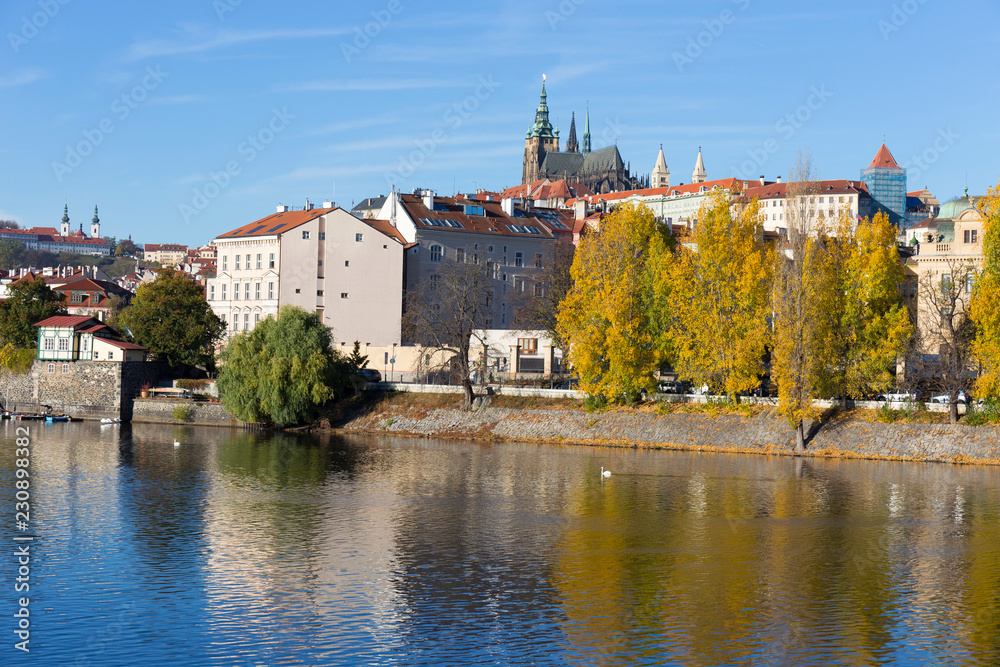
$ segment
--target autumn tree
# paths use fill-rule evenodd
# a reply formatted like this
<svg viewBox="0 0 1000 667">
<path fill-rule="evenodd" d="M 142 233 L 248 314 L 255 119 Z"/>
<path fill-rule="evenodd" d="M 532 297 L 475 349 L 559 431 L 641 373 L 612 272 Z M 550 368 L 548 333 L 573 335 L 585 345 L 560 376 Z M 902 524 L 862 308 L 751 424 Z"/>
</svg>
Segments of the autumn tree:
<svg viewBox="0 0 1000 667">
<path fill-rule="evenodd" d="M 9 343 L 19 348 L 30 348 L 35 349 L 37 345 L 38 333 L 33 324 L 53 316 L 66 314 L 66 304 L 63 295 L 52 290 L 39 275 L 32 280 L 25 278 L 8 285 L 8 297 L 0 303 L 0 344 Z"/>
<path fill-rule="evenodd" d="M 988 196 L 980 201 L 979 208 L 984 217 L 984 231 L 982 244 L 984 259 L 972 296 L 970 315 L 976 327 L 976 337 L 972 344 L 972 351 L 980 366 L 980 373 L 975 386 L 975 393 L 979 398 L 1000 399 L 1000 184 L 990 189 Z"/>
<path fill-rule="evenodd" d="M 118 321 L 130 330 L 135 341 L 172 366 L 184 364 L 210 366 L 214 360 L 213 346 L 223 335 L 225 326 L 205 300 L 203 288 L 181 273 L 169 271 L 160 271 L 154 281 L 140 285 L 130 306 L 121 312 Z"/>
<path fill-rule="evenodd" d="M 736 400 L 739 394 L 757 387 L 765 370 L 764 360 L 770 339 L 769 327 L 771 278 L 773 266 L 772 252 L 763 239 L 762 216 L 758 201 L 744 202 L 719 189 L 713 192 L 701 211 L 692 236 L 677 249 L 671 273 L 672 309 L 670 332 L 676 351 L 675 368 L 680 376 L 708 386 Z"/>
<path fill-rule="evenodd" d="M 615 402 L 631 402 L 653 386 L 655 373 L 667 349 L 666 330 L 654 326 L 669 309 L 669 287 L 668 272 L 670 253 L 667 232 L 646 206 L 626 203 L 601 221 L 600 228 L 588 232 L 580 241 L 571 270 L 573 285 L 558 309 L 557 326 L 560 340 L 564 342 L 570 364 L 579 376 L 581 389 L 589 395 Z"/>
<path fill-rule="evenodd" d="M 465 409 L 471 409 L 474 397 L 471 375 L 473 367 L 470 351 L 474 336 L 480 346 L 483 342 L 478 333 L 485 330 L 493 310 L 489 302 L 491 298 L 491 279 L 482 265 L 446 258 L 437 265 L 434 273 L 427 281 L 415 286 L 407 292 L 402 324 L 405 339 L 422 345 L 435 353 L 442 353 L 449 358 L 452 365 L 452 380 L 463 387 Z"/>
<path fill-rule="evenodd" d="M 218 384 L 224 406 L 240 420 L 247 422 L 272 422 L 282 424 L 297 424 L 315 419 L 320 406 L 338 395 L 342 395 L 347 385 L 349 362 L 331 348 L 332 335 L 329 328 L 323 325 L 316 313 L 308 313 L 298 307 L 284 307 L 276 318 L 269 317 L 259 322 L 254 329 L 232 337 L 223 352 Z"/>
</svg>

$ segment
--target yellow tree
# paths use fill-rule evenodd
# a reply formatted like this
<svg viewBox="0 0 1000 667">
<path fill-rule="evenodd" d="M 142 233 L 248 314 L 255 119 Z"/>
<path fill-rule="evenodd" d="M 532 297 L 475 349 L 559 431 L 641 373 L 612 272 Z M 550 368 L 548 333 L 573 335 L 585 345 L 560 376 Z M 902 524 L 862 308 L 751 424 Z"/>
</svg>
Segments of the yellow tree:
<svg viewBox="0 0 1000 667">
<path fill-rule="evenodd" d="M 973 343 L 973 353 L 981 368 L 975 389 L 978 397 L 995 399 L 1000 398 L 1000 184 L 990 189 L 987 197 L 980 201 L 979 207 L 985 218 L 983 244 L 984 259 L 982 269 L 974 288 L 971 304 L 971 315 L 976 327 L 976 337 Z"/>
<path fill-rule="evenodd" d="M 665 278 L 670 255 L 667 233 L 645 205 L 624 204 L 601 222 L 601 227 L 584 235 L 576 251 L 571 271 L 573 286 L 560 305 L 557 320 L 557 332 L 566 345 L 570 363 L 579 375 L 581 387 L 587 394 L 616 402 L 635 400 L 642 390 L 651 388 L 655 371 L 666 347 L 663 332 L 653 324 L 663 319 L 661 311 L 667 307 L 668 282 Z"/>
<path fill-rule="evenodd" d="M 733 201 L 723 189 L 714 191 L 699 214 L 699 219 L 690 240 L 677 248 L 671 274 L 672 313 L 670 335 L 676 358 L 675 366 L 679 375 L 738 400 L 738 394 L 756 387 L 764 370 L 764 359 L 769 341 L 770 290 L 772 255 L 763 238 L 762 216 L 758 202 Z"/>
</svg>

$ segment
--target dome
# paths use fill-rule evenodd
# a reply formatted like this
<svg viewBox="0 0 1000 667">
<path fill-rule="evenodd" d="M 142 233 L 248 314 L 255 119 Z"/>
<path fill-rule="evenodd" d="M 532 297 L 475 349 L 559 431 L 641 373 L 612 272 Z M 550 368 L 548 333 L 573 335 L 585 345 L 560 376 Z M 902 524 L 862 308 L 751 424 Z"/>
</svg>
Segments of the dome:
<svg viewBox="0 0 1000 667">
<path fill-rule="evenodd" d="M 959 217 L 960 214 L 966 210 L 974 208 L 971 200 L 968 195 L 968 190 L 966 187 L 966 192 L 964 196 L 950 200 L 943 205 L 936 217 L 939 219 L 946 219 L 953 220 Z"/>
</svg>

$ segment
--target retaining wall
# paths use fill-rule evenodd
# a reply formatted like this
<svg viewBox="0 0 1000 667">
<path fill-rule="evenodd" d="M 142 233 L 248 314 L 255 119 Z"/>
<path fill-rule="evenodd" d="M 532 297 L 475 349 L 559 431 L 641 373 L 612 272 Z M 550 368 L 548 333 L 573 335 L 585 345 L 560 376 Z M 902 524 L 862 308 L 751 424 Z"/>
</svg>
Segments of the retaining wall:
<svg viewBox="0 0 1000 667">
<path fill-rule="evenodd" d="M 243 425 L 226 411 L 221 403 L 208 403 L 182 399 L 152 398 L 143 399 L 139 398 L 134 401 L 132 416 L 132 423 L 155 423 L 238 427 Z M 174 410 L 179 406 L 186 406 L 190 412 L 190 419 L 182 420 L 174 418 Z"/>
</svg>

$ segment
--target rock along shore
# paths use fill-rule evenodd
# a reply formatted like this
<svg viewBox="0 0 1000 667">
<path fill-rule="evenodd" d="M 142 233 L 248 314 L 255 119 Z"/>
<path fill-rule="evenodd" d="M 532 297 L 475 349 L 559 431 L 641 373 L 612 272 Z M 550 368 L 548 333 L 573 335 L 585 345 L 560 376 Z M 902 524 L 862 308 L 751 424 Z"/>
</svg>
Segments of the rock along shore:
<svg viewBox="0 0 1000 667">
<path fill-rule="evenodd" d="M 432 408 L 397 405 L 388 400 L 364 415 L 355 416 L 339 425 L 338 430 L 348 432 L 503 441 L 539 441 L 571 444 L 785 455 L 793 455 L 794 435 L 784 418 L 769 410 L 752 417 L 735 414 L 685 413 L 662 414 L 625 409 L 594 413 L 574 410 L 486 407 L 467 412 L 456 408 Z M 824 423 L 809 443 L 805 456 L 961 463 L 1000 464 L 1000 427 L 926 424 L 889 424 L 857 420 L 847 413 Z"/>
</svg>

